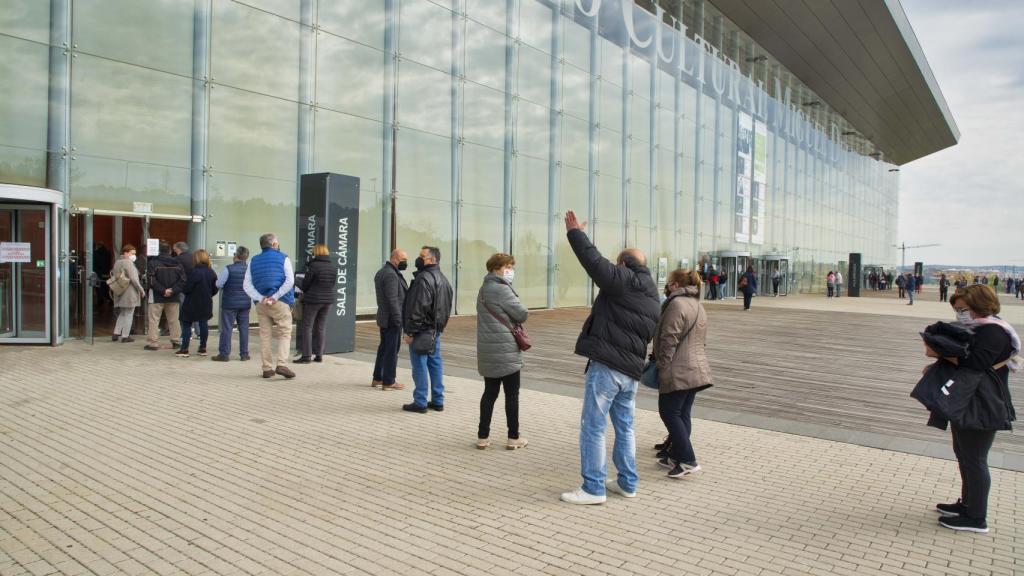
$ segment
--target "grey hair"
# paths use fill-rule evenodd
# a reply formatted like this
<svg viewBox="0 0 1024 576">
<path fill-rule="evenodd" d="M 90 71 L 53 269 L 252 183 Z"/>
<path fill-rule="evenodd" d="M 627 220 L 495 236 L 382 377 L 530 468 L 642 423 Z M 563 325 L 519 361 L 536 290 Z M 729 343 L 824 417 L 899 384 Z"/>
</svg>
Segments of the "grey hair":
<svg viewBox="0 0 1024 576">
<path fill-rule="evenodd" d="M 278 240 L 275 234 L 271 233 L 261 235 L 259 241 L 261 249 L 271 248 Z"/>
<path fill-rule="evenodd" d="M 438 247 L 425 245 L 420 248 L 428 250 L 432 258 L 439 264 L 441 257 L 440 249 Z"/>
<path fill-rule="evenodd" d="M 236 250 L 234 257 L 240 261 L 246 261 L 249 257 L 250 253 L 249 249 L 243 246 L 239 246 Z"/>
<path fill-rule="evenodd" d="M 174 243 L 173 248 L 179 250 L 183 252 L 187 252 L 189 250 L 189 246 L 187 242 L 181 241 Z"/>
</svg>

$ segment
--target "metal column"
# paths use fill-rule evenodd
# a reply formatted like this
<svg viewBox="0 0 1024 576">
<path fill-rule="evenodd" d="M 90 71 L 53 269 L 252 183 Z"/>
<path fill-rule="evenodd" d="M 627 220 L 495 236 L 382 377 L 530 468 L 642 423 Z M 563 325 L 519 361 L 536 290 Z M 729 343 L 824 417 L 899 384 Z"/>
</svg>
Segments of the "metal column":
<svg viewBox="0 0 1024 576">
<path fill-rule="evenodd" d="M 452 29 L 451 96 L 451 207 L 453 247 L 454 254 L 453 263 L 452 285 L 455 295 L 455 312 L 458 313 L 458 297 L 462 266 L 459 244 L 461 237 L 461 209 L 462 205 L 461 168 L 463 147 L 462 124 L 462 108 L 464 85 L 464 55 L 463 40 L 466 23 L 464 0 L 453 0 Z"/>
<path fill-rule="evenodd" d="M 317 0 L 301 0 L 300 9 L 300 49 L 298 115 L 296 199 L 300 191 L 301 175 L 312 173 L 314 169 L 314 139 L 316 104 L 315 80 L 317 35 L 316 16 Z"/>
<path fill-rule="evenodd" d="M 552 36 L 550 64 L 551 68 L 549 150 L 548 209 L 547 260 L 547 308 L 555 307 L 555 286 L 557 279 L 556 271 L 557 267 L 555 248 L 557 220 L 556 216 L 560 186 L 561 155 L 562 95 L 562 78 L 561 69 L 563 37 L 560 6 L 556 3 L 552 10 Z"/>
<path fill-rule="evenodd" d="M 589 141 L 588 152 L 588 206 L 587 210 L 588 220 L 591 224 L 591 237 L 596 239 L 597 229 L 600 224 L 596 221 L 597 195 L 600 175 L 598 151 L 599 133 L 600 103 L 599 99 L 600 79 L 598 20 L 594 18 L 590 32 L 590 50 L 588 132 Z M 594 285 L 592 281 L 587 281 L 587 303 L 593 302 L 594 296 Z"/>
<path fill-rule="evenodd" d="M 210 71 L 210 22 L 212 10 L 211 0 L 196 0 L 194 15 L 193 56 L 193 69 L 191 155 L 191 214 L 204 216 L 203 221 L 190 224 L 188 228 L 188 241 L 190 245 L 197 248 L 206 245 L 206 226 L 205 219 L 207 203 L 207 177 L 212 167 L 208 165 L 208 139 L 210 92 L 213 86 Z"/>
<path fill-rule="evenodd" d="M 506 48 L 505 87 L 505 124 L 503 214 L 502 229 L 503 249 L 507 254 L 512 252 L 512 235 L 514 203 L 513 198 L 515 181 L 514 177 L 516 149 L 517 144 L 514 137 L 515 129 L 516 86 L 518 50 L 518 14 L 519 0 L 506 0 Z"/>
<path fill-rule="evenodd" d="M 55 285 L 59 296 L 61 309 L 64 313 L 59 322 L 59 332 L 65 336 L 69 334 L 69 308 L 71 267 L 68 256 L 70 248 L 70 224 L 69 211 L 71 206 L 70 187 L 69 183 L 71 154 L 70 129 L 70 91 L 72 51 L 71 38 L 71 11 L 70 0 L 50 0 L 50 18 L 47 139 L 47 187 L 61 191 L 64 196 L 63 209 L 52 224 L 60 231 L 58 258 L 53 265 L 60 268 L 60 282 Z"/>
<path fill-rule="evenodd" d="M 397 24 L 398 12 L 396 4 L 398 0 L 384 0 L 385 12 L 384 53 L 384 85 L 382 114 L 383 118 L 382 130 L 383 132 L 381 190 L 377 201 L 382 203 L 381 228 L 382 260 L 386 260 L 391 250 L 396 247 L 396 236 L 394 207 L 397 191 L 395 179 L 396 148 L 397 150 L 395 108 L 398 66 L 397 41 Z"/>
</svg>

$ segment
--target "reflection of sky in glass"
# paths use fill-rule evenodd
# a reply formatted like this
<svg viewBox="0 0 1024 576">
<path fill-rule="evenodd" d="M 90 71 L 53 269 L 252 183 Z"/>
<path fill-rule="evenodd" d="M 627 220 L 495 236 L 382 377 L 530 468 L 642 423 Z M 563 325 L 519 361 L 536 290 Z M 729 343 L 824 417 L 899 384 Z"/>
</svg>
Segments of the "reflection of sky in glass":
<svg viewBox="0 0 1024 576">
<path fill-rule="evenodd" d="M 451 87 L 452 77 L 448 74 L 408 60 L 404 60 L 399 63 L 398 73 L 397 121 L 403 126 L 409 126 L 448 137 L 451 132 Z"/>
<path fill-rule="evenodd" d="M 383 0 L 334 0 L 318 2 L 318 24 L 325 30 L 334 34 L 380 49 L 384 49 L 385 10 Z"/>
<path fill-rule="evenodd" d="M 383 112 L 384 53 L 380 51 L 325 33 L 319 33 L 317 43 L 317 67 L 316 100 L 319 106 L 374 119 L 381 119 Z"/>
<path fill-rule="evenodd" d="M 215 1 L 211 29 L 212 40 L 211 71 L 217 84 L 224 84 L 294 101 L 298 99 L 299 47 L 299 24 L 228 0 Z"/>
<path fill-rule="evenodd" d="M 451 72 L 452 12 L 426 0 L 401 0 L 398 47 L 403 59 L 410 59 L 442 71 Z"/>
<path fill-rule="evenodd" d="M 0 144 L 45 150 L 47 141 L 48 75 L 49 50 L 46 46 L 19 39 L 0 36 L 0 78 L 5 79 L 0 84 Z"/>
<path fill-rule="evenodd" d="M 176 0 L 74 0 L 73 5 L 74 41 L 79 51 L 191 77 L 192 69 L 194 3 Z"/>
<path fill-rule="evenodd" d="M 50 35 L 50 2 L 43 0 L 4 0 L 3 7 L 0 11 L 0 33 L 41 43 L 48 43 Z"/>
<path fill-rule="evenodd" d="M 220 86 L 211 91 L 210 116 L 209 162 L 215 172 L 228 172 L 294 181 L 296 177 L 298 108 L 296 103 Z"/>
</svg>

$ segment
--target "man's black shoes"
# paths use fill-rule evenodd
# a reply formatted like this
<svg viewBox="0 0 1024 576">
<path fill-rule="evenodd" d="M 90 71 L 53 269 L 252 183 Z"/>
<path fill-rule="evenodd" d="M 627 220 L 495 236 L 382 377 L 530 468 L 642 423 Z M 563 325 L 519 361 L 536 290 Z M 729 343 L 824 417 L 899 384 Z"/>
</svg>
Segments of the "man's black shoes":
<svg viewBox="0 0 1024 576">
<path fill-rule="evenodd" d="M 420 406 L 414 403 L 410 403 L 402 406 L 402 411 L 413 412 L 423 414 L 427 413 L 427 407 Z"/>
<path fill-rule="evenodd" d="M 966 531 L 978 533 L 986 533 L 989 531 L 985 519 L 975 519 L 964 516 L 951 516 L 949 517 L 943 517 L 939 518 L 939 524 L 947 528 L 958 531 Z"/>
<path fill-rule="evenodd" d="M 426 406 L 430 409 L 438 412 L 442 412 L 444 409 L 444 405 L 442 404 L 436 404 L 431 402 Z"/>
</svg>

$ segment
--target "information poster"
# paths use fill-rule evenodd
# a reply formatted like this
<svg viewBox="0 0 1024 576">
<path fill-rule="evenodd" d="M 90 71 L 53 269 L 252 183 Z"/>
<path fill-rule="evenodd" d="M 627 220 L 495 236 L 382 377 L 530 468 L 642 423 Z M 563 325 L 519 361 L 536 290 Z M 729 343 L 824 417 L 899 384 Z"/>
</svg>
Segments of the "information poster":
<svg viewBox="0 0 1024 576">
<path fill-rule="evenodd" d="M 750 242 L 754 244 L 763 245 L 765 237 L 767 184 L 767 126 L 762 122 L 754 122 L 753 172 L 753 179 L 751 191 L 752 204 L 751 209 L 751 230 Z"/>
<path fill-rule="evenodd" d="M 0 242 L 0 263 L 28 263 L 32 261 L 31 256 L 31 243 L 9 242 Z"/>
<path fill-rule="evenodd" d="M 751 115 L 744 113 L 739 113 L 737 144 L 737 176 L 736 194 L 734 203 L 735 211 L 734 233 L 736 241 L 745 243 L 750 242 L 751 232 L 753 160 L 754 144 L 754 123 Z"/>
</svg>

